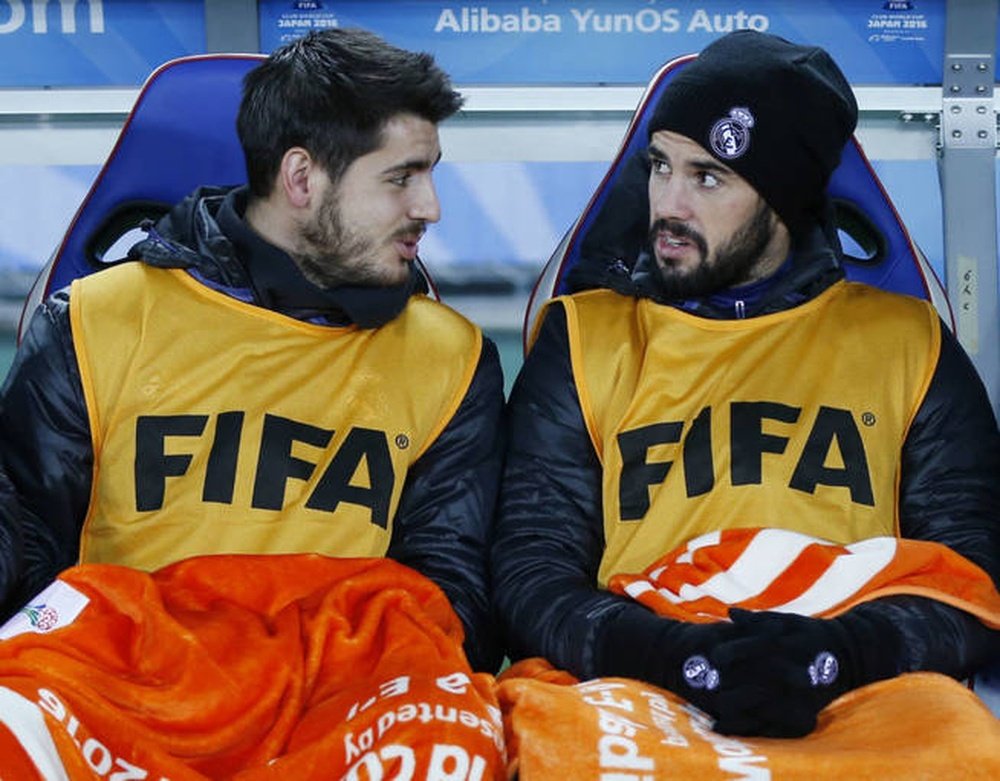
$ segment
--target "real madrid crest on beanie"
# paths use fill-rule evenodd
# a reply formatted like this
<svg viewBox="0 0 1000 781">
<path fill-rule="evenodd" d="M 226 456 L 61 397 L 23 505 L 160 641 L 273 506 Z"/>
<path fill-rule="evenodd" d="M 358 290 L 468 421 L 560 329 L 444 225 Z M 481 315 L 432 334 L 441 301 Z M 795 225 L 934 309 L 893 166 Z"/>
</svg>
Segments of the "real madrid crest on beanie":
<svg viewBox="0 0 1000 781">
<path fill-rule="evenodd" d="M 857 104 L 847 80 L 827 52 L 817 47 L 796 45 L 778 37 L 744 29 L 725 36 L 710 44 L 668 84 L 649 122 L 648 133 L 667 129 L 692 139 L 750 183 L 780 217 L 794 237 L 815 223 L 824 208 L 826 186 L 857 123 Z"/>
</svg>

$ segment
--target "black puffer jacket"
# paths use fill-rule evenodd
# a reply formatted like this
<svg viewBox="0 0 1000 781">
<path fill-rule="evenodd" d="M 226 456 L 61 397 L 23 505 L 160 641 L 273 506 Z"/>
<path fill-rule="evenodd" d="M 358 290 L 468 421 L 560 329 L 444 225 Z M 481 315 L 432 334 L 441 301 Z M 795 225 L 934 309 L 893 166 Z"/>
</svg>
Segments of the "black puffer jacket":
<svg viewBox="0 0 1000 781">
<path fill-rule="evenodd" d="M 663 685 L 666 671 L 656 649 L 665 633 L 664 621 L 639 604 L 597 588 L 597 575 L 604 548 L 601 467 L 588 435 L 572 374 L 564 310 L 557 305 L 550 307 L 514 387 L 508 407 L 510 438 L 493 553 L 494 597 L 511 657 L 541 656 L 583 678 L 605 675 L 634 677 Z M 971 363 L 948 330 L 942 326 L 943 342 L 933 380 L 901 451 L 900 525 L 903 536 L 943 543 L 985 569 L 1000 585 L 1000 435 L 985 390 Z M 898 671 L 934 670 L 962 678 L 1000 654 L 1000 636 L 963 611 L 923 597 L 895 596 L 866 603 L 853 610 L 889 618 L 900 631 L 905 658 L 895 660 Z M 747 316 L 785 309 L 811 298 L 842 277 L 837 253 L 819 229 L 796 254 L 791 267 Z M 598 264 L 582 262 L 571 279 L 576 289 L 607 286 L 625 295 L 659 298 L 655 278 L 643 271 L 649 264 L 640 260 L 634 274 L 618 261 L 606 259 Z M 736 316 L 732 310 L 714 308 L 708 300 L 684 302 L 684 308 L 705 317 L 728 318 Z"/>
<path fill-rule="evenodd" d="M 77 563 L 81 527 L 90 501 L 93 455 L 88 418 L 69 323 L 67 290 L 48 299 L 34 315 L 5 384 L 0 402 L 0 437 L 3 467 L 16 489 L 20 504 L 15 514 L 7 500 L 0 509 L 0 619 L 14 612 L 65 568 Z M 467 656 L 475 669 L 494 671 L 501 659 L 488 599 L 487 551 L 502 457 L 503 384 L 496 346 L 485 338 L 477 369 L 463 402 L 439 437 L 409 471 L 394 523 L 388 556 L 429 576 L 445 591 L 465 626 Z M 242 213 L 242 193 L 203 188 L 164 217 L 132 254 L 154 265 L 186 268 L 203 281 L 235 297 L 305 320 L 374 326 L 395 316 L 419 284 L 416 277 L 400 288 L 322 291 L 307 283 L 285 254 L 255 238 L 234 214 Z M 0 480 L 0 499 L 10 497 Z"/>
</svg>

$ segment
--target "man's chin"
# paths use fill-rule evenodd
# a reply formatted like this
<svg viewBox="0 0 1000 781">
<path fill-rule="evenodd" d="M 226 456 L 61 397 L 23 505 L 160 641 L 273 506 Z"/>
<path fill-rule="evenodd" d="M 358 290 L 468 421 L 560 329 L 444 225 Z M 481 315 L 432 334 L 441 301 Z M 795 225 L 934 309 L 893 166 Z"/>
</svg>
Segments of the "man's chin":
<svg viewBox="0 0 1000 781">
<path fill-rule="evenodd" d="M 347 283 L 362 287 L 397 287 L 407 282 L 411 273 L 411 263 L 397 256 L 382 259 L 378 265 L 369 265 L 364 274 L 356 277 Z"/>
<path fill-rule="evenodd" d="M 394 270 L 392 275 L 387 275 L 387 280 L 384 284 L 391 286 L 396 286 L 404 284 L 409 278 L 411 274 L 411 262 L 402 260 L 400 266 Z"/>
<path fill-rule="evenodd" d="M 699 298 L 717 291 L 710 279 L 706 279 L 694 269 L 680 269 L 676 267 L 659 265 L 660 288 L 667 298 L 672 300 Z"/>
<path fill-rule="evenodd" d="M 692 266 L 677 258 L 665 258 L 657 257 L 656 261 L 656 265 L 662 279 L 672 284 L 682 285 L 696 275 L 697 268 Z"/>
</svg>

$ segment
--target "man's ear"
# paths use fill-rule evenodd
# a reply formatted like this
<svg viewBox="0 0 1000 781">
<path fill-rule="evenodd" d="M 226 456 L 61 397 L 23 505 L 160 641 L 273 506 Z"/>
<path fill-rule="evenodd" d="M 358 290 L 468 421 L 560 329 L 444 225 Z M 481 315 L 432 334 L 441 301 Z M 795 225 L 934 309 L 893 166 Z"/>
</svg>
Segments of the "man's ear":
<svg viewBox="0 0 1000 781">
<path fill-rule="evenodd" d="M 317 164 L 308 151 L 301 147 L 290 147 L 283 155 L 279 171 L 279 183 L 289 203 L 297 208 L 307 208 L 314 194 L 312 175 Z"/>
</svg>

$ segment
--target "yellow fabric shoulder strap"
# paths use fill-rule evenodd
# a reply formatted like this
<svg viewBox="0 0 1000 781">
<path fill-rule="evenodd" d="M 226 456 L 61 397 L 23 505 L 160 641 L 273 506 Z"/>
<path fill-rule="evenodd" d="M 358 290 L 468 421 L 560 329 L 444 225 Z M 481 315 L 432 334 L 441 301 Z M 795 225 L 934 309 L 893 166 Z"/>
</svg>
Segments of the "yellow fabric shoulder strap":
<svg viewBox="0 0 1000 781">
<path fill-rule="evenodd" d="M 601 570 L 602 584 L 612 572 L 638 572 L 652 560 L 695 536 L 722 528 L 761 527 L 787 528 L 842 543 L 898 532 L 896 500 L 900 449 L 932 374 L 940 347 L 939 319 L 927 302 L 841 281 L 810 302 L 784 312 L 743 320 L 709 320 L 643 299 L 636 300 L 607 291 L 595 291 L 559 299 L 566 310 L 574 375 L 588 428 L 604 470 L 603 494 L 607 548 Z"/>
<path fill-rule="evenodd" d="M 90 421 L 95 458 L 93 492 L 81 543 L 81 561 L 115 562 L 150 570 L 197 553 L 316 552 L 342 556 L 371 556 L 385 553 L 407 471 L 447 425 L 468 389 L 481 353 L 481 331 L 455 312 L 422 296 L 412 298 L 400 316 L 380 329 L 317 326 L 244 303 L 199 284 L 185 272 L 128 263 L 73 282 L 70 301 L 71 324 Z"/>
</svg>

